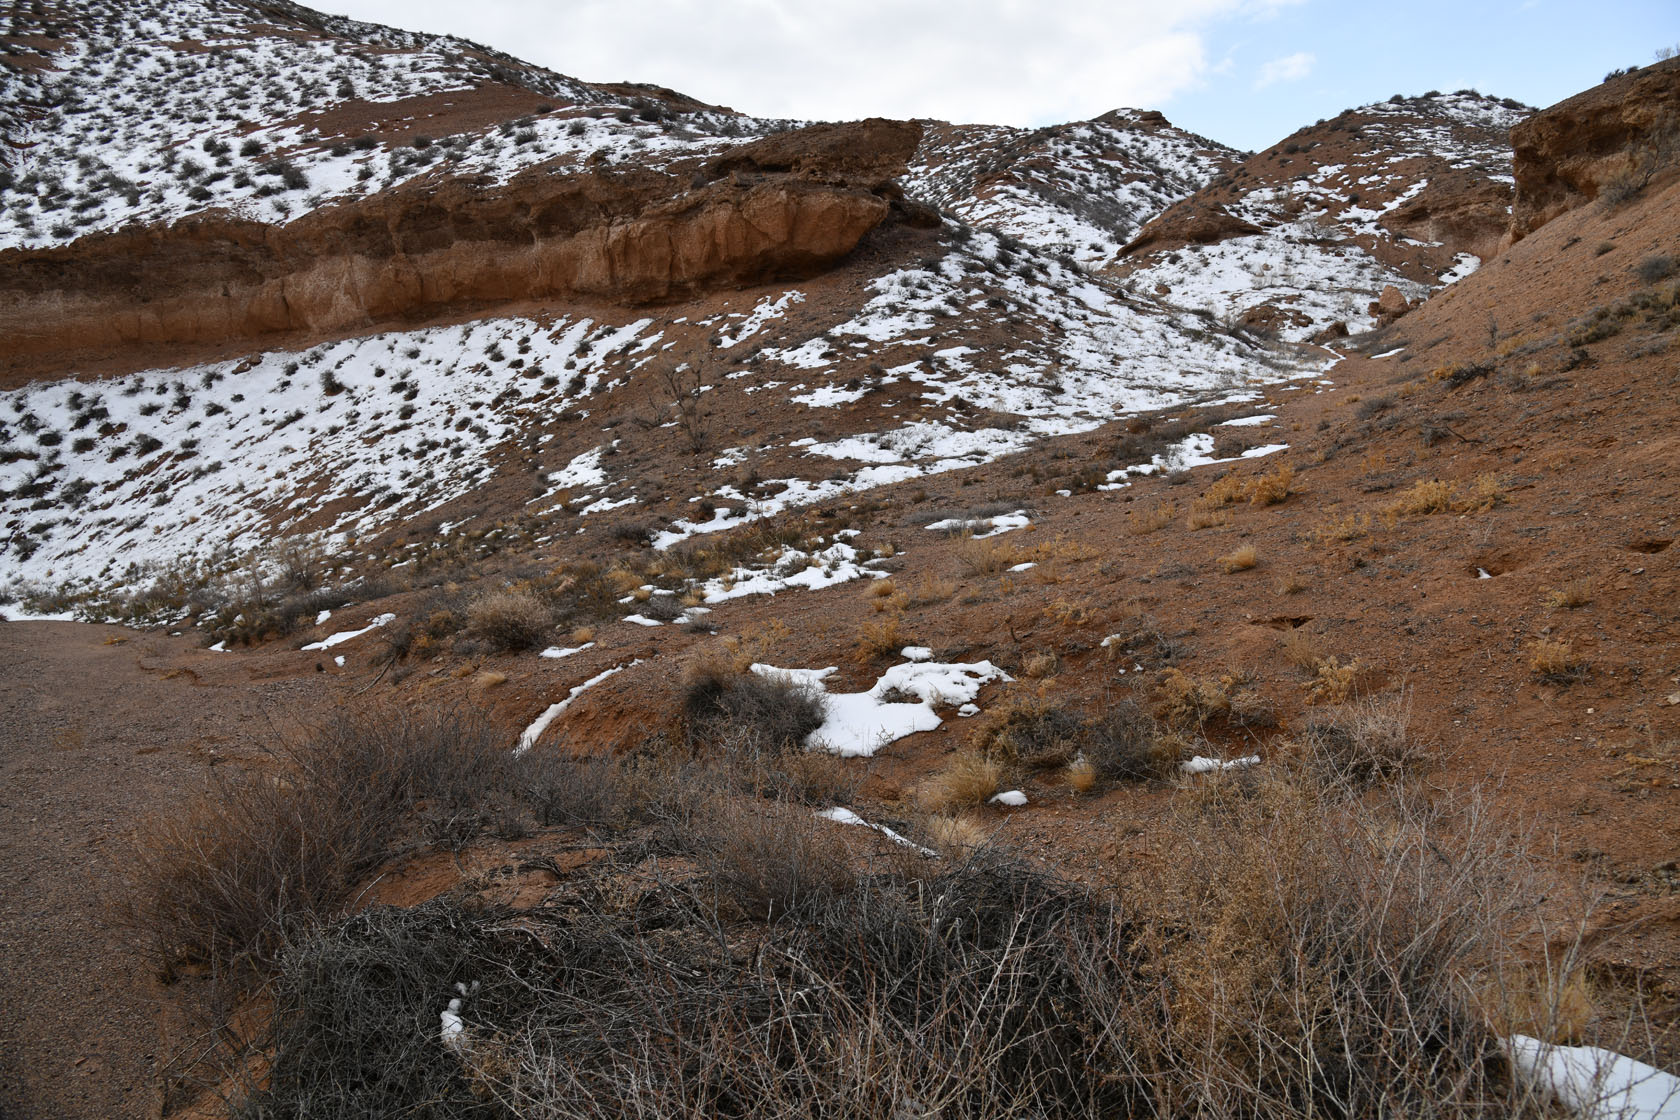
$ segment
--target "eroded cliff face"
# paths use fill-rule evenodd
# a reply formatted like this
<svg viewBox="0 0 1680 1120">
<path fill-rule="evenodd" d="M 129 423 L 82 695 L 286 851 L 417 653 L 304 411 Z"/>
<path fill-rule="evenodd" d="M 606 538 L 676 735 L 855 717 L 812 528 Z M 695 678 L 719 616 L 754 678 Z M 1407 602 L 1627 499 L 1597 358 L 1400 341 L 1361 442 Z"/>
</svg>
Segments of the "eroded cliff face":
<svg viewBox="0 0 1680 1120">
<path fill-rule="evenodd" d="M 90 238 L 57 249 L 0 253 L 0 333 L 13 357 L 137 342 L 218 342 L 289 330 L 332 331 L 431 313 L 447 306 L 571 296 L 629 304 L 667 301 L 722 286 L 809 277 L 842 259 L 901 202 L 893 184 L 919 143 L 920 125 L 873 120 L 846 125 L 822 125 L 764 138 L 705 163 L 659 171 L 594 168 L 559 173 L 538 167 L 500 186 L 464 178 L 435 182 L 320 211 L 282 227 L 218 216 Z"/>
<path fill-rule="evenodd" d="M 1635 182 L 1656 172 L 1680 154 L 1680 58 L 1613 79 L 1556 104 L 1516 126 L 1511 133 L 1516 194 L 1509 237 L 1518 240 L 1564 212 L 1597 199 L 1606 186 L 1624 175 Z"/>
</svg>

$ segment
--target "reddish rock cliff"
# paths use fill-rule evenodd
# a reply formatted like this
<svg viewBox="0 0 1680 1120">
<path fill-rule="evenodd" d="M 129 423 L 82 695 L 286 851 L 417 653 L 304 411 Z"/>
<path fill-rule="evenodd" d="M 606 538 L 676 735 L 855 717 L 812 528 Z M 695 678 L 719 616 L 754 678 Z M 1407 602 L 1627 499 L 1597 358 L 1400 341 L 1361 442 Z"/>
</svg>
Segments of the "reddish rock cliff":
<svg viewBox="0 0 1680 1120">
<path fill-rule="evenodd" d="M 1511 130 L 1516 193 L 1509 238 L 1517 241 L 1565 211 L 1596 199 L 1607 184 L 1619 178 L 1634 183 L 1650 177 L 1680 154 L 1680 58 L 1613 79 L 1552 106 Z"/>
<path fill-rule="evenodd" d="M 284 330 L 330 331 L 427 313 L 452 304 L 486 305 L 516 299 L 577 296 L 634 304 L 678 298 L 717 286 L 806 277 L 835 264 L 890 213 L 898 197 L 893 184 L 920 140 L 918 124 L 873 120 L 855 124 L 814 126 L 747 144 L 702 167 L 557 175 L 539 167 L 500 187 L 460 178 L 391 192 L 362 202 L 321 210 L 280 228 L 221 215 L 90 238 L 57 249 L 0 253 L 0 330 L 13 357 L 132 342 L 213 342 Z"/>
</svg>

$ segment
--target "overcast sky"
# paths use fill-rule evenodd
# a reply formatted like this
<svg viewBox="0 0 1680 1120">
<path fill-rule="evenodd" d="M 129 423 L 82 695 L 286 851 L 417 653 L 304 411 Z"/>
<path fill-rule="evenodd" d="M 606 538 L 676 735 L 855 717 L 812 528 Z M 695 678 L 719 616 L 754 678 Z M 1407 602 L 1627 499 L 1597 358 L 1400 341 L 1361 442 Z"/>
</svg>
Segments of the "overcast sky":
<svg viewBox="0 0 1680 1120">
<path fill-rule="evenodd" d="M 1402 4 L 1370 0 L 670 0 L 316 0 L 326 10 L 416 30 L 461 35 L 586 81 L 647 81 L 756 115 L 830 121 L 876 115 L 1034 126 L 1087 118 L 1116 107 L 1157 108 L 1179 125 L 1240 148 L 1265 148 L 1305 124 L 1392 94 L 1470 88 L 1543 106 L 1597 83 L 1609 69 L 1651 63 L 1655 49 L 1680 43 L 1680 4 L 1673 0 L 1416 0 Z"/>
</svg>

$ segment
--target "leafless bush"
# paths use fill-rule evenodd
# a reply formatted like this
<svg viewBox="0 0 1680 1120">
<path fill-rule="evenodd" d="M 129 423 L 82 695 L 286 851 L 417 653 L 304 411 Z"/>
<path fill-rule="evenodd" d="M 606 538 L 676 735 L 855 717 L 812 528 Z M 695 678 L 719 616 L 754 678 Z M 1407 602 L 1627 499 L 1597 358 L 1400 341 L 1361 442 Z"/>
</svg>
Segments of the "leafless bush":
<svg viewBox="0 0 1680 1120">
<path fill-rule="evenodd" d="M 784 811 L 774 807 L 726 803 L 707 813 L 695 832 L 696 845 L 701 863 L 715 882 L 725 909 L 761 919 L 808 913 L 852 889 L 856 882 L 845 851 L 836 844 L 831 830 L 802 809 Z"/>
<path fill-rule="evenodd" d="M 690 665 L 685 682 L 683 712 L 688 742 L 693 747 L 725 748 L 738 757 L 757 755 L 773 756 L 803 749 L 805 738 L 823 724 L 826 710 L 817 692 L 791 678 L 746 672 L 720 659 L 703 658 Z"/>
<path fill-rule="evenodd" d="M 1145 780 L 1165 777 L 1178 760 L 1162 742 L 1158 726 L 1146 711 L 1130 700 L 1120 700 L 1105 705 L 1101 713 L 1087 725 L 1081 749 L 1084 756 L 1099 777 L 1110 780 Z"/>
<path fill-rule="evenodd" d="M 434 813 L 454 815 L 491 806 L 507 786 L 512 760 L 505 741 L 481 721 L 380 712 L 330 723 L 300 743 L 278 748 L 273 769 L 221 780 L 210 794 L 182 810 L 156 818 L 140 827 L 118 911 L 167 978 L 181 964 L 206 964 L 219 974 L 268 965 L 290 938 L 330 917 L 352 887 L 381 862 L 418 803 L 426 800 Z"/>
<path fill-rule="evenodd" d="M 247 1104 L 247 1115 L 414 1113 L 575 1118 L 695 1116 L 870 1117 L 1152 1116 L 1166 1118 L 1541 1117 L 1541 1104 L 1513 1085 L 1475 995 L 1527 922 L 1524 867 L 1476 807 L 1451 813 L 1404 798 L 1323 800 L 1314 785 L 1268 782 L 1238 790 L 1211 784 L 1165 820 L 1158 850 L 1113 897 L 1065 882 L 984 847 L 966 861 L 923 862 L 791 890 L 808 824 L 793 817 L 715 818 L 720 837 L 743 852 L 692 875 L 641 875 L 630 894 L 601 877 L 571 884 L 564 905 L 517 916 L 432 904 L 415 911 L 365 913 L 288 953 L 278 994 L 271 1077 Z M 438 1038 L 439 1013 L 458 985 L 463 1032 L 449 1045 Z M 766 889 L 749 882 L 743 906 L 718 898 L 762 861 L 773 866 Z"/>
<path fill-rule="evenodd" d="M 1410 729 L 1411 707 L 1410 696 L 1390 695 L 1352 703 L 1308 722 L 1298 738 L 1305 762 L 1318 778 L 1357 789 L 1410 776 L 1428 762 L 1428 751 Z"/>
<path fill-rule="evenodd" d="M 1215 790 L 1189 806 L 1166 835 L 1159 862 L 1139 871 L 1138 885 L 1164 931 L 1158 938 L 1164 1022 L 1139 1034 L 1142 1070 L 1157 1070 L 1158 1114 L 1210 1116 L 1379 1115 L 1391 1110 L 1432 1117 L 1533 1115 L 1539 1106 L 1506 1080 L 1494 1037 L 1473 993 L 1512 949 L 1511 935 L 1529 924 L 1526 866 L 1477 803 L 1456 811 L 1423 803 L 1402 790 L 1375 802 L 1321 797 L 1315 785 L 1263 780 L 1256 787 Z M 1139 1017 L 1116 1001 L 1112 1032 L 1137 1030 Z"/>
<path fill-rule="evenodd" d="M 468 628 L 472 634 L 500 651 L 515 651 L 533 648 L 545 642 L 553 627 L 553 614 L 545 603 L 534 593 L 521 589 L 492 590 L 476 597 L 467 609 Z"/>
</svg>

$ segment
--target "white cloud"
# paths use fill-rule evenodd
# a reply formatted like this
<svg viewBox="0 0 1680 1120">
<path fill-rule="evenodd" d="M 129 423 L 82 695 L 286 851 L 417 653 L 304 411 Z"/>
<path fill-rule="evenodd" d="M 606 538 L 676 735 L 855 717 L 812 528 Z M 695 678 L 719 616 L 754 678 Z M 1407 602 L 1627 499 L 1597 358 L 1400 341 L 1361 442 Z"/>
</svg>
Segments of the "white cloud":
<svg viewBox="0 0 1680 1120">
<path fill-rule="evenodd" d="M 357 18 L 467 37 L 587 81 L 648 81 L 753 114 L 811 119 L 851 119 L 871 115 L 1027 125 L 1083 118 L 1117 107 L 1155 108 L 1202 83 L 1210 71 L 1203 35 L 1231 19 L 1264 18 L 1301 0 L 1183 0 L 1169 7 L 1152 0 L 979 0 L 955 6 L 946 0 L 854 0 L 841 4 L 794 0 L 483 0 L 468 5 L 452 0 L 328 0 Z"/>
<path fill-rule="evenodd" d="M 1296 52 L 1296 53 L 1268 61 L 1262 67 L 1254 85 L 1257 91 L 1278 82 L 1296 81 L 1307 77 L 1312 71 L 1316 62 L 1316 56 L 1309 52 Z"/>
</svg>

